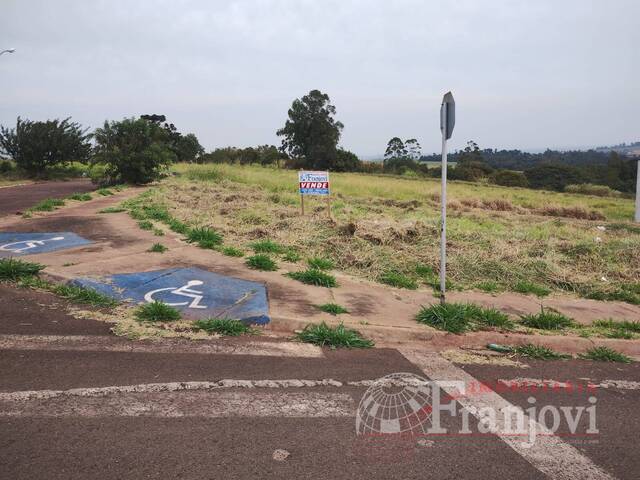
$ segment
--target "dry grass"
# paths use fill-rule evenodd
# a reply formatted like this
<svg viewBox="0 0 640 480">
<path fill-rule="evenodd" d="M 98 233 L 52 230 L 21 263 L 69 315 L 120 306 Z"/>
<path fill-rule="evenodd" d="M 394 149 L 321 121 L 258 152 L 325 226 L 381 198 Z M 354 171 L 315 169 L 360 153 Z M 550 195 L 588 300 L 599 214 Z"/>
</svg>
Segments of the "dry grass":
<svg viewBox="0 0 640 480">
<path fill-rule="evenodd" d="M 258 240 L 268 239 L 303 253 L 305 258 L 322 257 L 333 261 L 337 269 L 361 277 L 377 281 L 385 272 L 393 271 L 412 277 L 426 285 L 415 273 L 416 264 L 427 265 L 437 272 L 439 248 L 439 183 L 431 179 L 421 180 L 357 174 L 332 174 L 333 201 L 332 206 L 333 220 L 328 219 L 321 200 L 309 197 L 305 200 L 307 216 L 301 217 L 296 186 L 296 172 L 257 167 L 222 165 L 207 166 L 179 165 L 176 170 L 183 175 L 165 180 L 150 196 L 151 201 L 166 205 L 173 216 L 182 221 L 213 228 L 223 235 L 225 245 L 248 250 Z M 451 181 L 449 196 L 460 208 L 452 211 L 448 220 L 450 278 L 456 287 L 469 288 L 481 282 L 493 282 L 499 289 L 513 289 L 518 282 L 527 281 L 556 290 L 560 288 L 573 291 L 613 290 L 640 279 L 640 232 L 631 228 L 632 201 L 620 198 L 602 198 Z M 538 213 L 553 204 L 562 217 L 550 217 Z M 607 218 L 597 222 L 576 218 Z M 617 224 L 630 228 L 613 228 Z"/>
</svg>

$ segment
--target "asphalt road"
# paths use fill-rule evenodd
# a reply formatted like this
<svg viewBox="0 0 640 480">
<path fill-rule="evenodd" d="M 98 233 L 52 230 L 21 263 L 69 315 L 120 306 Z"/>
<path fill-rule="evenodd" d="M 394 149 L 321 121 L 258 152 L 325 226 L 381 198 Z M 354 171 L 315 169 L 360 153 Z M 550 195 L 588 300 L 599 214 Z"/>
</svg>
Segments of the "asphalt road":
<svg viewBox="0 0 640 480">
<path fill-rule="evenodd" d="M 361 478 L 371 479 L 410 478 L 549 478 L 496 435 L 451 435 L 428 437 L 369 438 L 356 435 L 355 410 L 368 385 L 362 383 L 391 373 L 406 372 L 422 375 L 422 371 L 397 350 L 381 349 L 362 351 L 325 350 L 318 356 L 278 356 L 194 353 L 178 342 L 167 351 L 158 350 L 158 342 L 143 342 L 145 348 L 123 351 L 123 346 L 140 344 L 109 335 L 109 326 L 97 321 L 79 320 L 66 313 L 66 303 L 49 294 L 0 285 L 0 477 L 13 479 L 130 478 Z M 638 478 L 640 450 L 635 434 L 639 390 L 624 388 L 597 389 L 600 435 L 587 438 L 562 438 L 610 477 L 584 475 L 580 478 Z M 608 378 L 638 382 L 640 374 L 638 364 L 620 365 L 569 361 L 561 362 L 530 362 L 529 368 L 474 365 L 460 366 L 468 373 L 490 385 L 502 379 L 541 378 L 578 382 L 600 382 Z M 529 396 L 535 395 L 539 405 L 589 406 L 586 393 L 515 391 L 500 393 L 509 401 L 526 409 Z M 445 416 L 442 423 L 450 432 L 462 429 L 461 418 Z M 339 384 L 290 384 L 286 381 L 331 379 Z M 257 341 L 253 339 L 215 340 L 233 347 Z M 202 385 L 225 379 L 246 380 L 244 384 Z M 20 340 L 45 336 L 40 348 Z M 278 449 L 289 453 L 285 460 L 276 460 Z M 281 385 L 265 387 L 264 380 Z"/>
<path fill-rule="evenodd" d="M 48 198 L 64 198 L 75 193 L 82 193 L 92 191 L 98 188 L 88 179 L 75 179 L 66 181 L 48 181 L 24 185 L 6 187 L 0 188 L 0 217 L 20 213 L 39 202 Z"/>
</svg>

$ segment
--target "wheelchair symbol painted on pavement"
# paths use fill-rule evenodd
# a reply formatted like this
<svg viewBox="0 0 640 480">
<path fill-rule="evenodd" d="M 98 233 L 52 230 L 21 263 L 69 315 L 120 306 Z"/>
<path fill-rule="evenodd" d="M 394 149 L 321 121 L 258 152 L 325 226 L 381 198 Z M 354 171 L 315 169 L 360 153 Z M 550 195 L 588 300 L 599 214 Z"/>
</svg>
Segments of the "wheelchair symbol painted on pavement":
<svg viewBox="0 0 640 480">
<path fill-rule="evenodd" d="M 0 251 L 5 251 L 13 253 L 22 253 L 27 250 L 35 248 L 39 246 L 44 246 L 46 242 L 55 241 L 59 241 L 64 240 L 64 237 L 60 236 L 44 240 L 26 240 L 8 243 L 0 246 Z M 15 247 L 19 245 L 24 245 L 24 247 Z"/>
<path fill-rule="evenodd" d="M 144 295 L 144 300 L 150 303 L 155 302 L 154 295 L 160 292 L 167 291 L 174 295 L 191 298 L 191 302 L 188 301 L 171 303 L 165 302 L 164 303 L 169 306 L 189 306 L 186 308 L 201 309 L 209 308 L 205 305 L 200 305 L 201 300 L 204 298 L 202 291 L 194 290 L 191 287 L 203 285 L 205 282 L 198 280 L 190 280 L 184 285 L 178 288 L 174 287 L 159 288 L 148 292 Z"/>
</svg>

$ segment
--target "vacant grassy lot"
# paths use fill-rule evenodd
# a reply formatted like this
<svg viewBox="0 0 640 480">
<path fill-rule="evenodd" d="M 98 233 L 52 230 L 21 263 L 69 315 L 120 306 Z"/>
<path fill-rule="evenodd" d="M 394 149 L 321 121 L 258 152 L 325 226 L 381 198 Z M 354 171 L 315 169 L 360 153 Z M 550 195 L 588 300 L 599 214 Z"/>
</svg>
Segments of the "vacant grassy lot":
<svg viewBox="0 0 640 480">
<path fill-rule="evenodd" d="M 332 174 L 333 220 L 327 218 L 324 201 L 309 197 L 305 199 L 307 216 L 301 217 L 297 189 L 297 172 L 252 166 L 212 165 L 177 165 L 174 176 L 166 180 L 149 195 L 153 203 L 166 206 L 175 218 L 191 225 L 211 227 L 223 235 L 224 246 L 250 252 L 250 245 L 258 240 L 269 239 L 299 253 L 302 261 L 315 256 L 331 260 L 337 269 L 358 276 L 378 281 L 394 276 L 406 277 L 408 285 L 433 285 L 437 274 L 439 249 L 439 180 L 353 174 Z M 598 298 L 640 302 L 640 226 L 631 223 L 633 204 L 631 199 L 597 197 L 457 182 L 451 182 L 449 193 L 449 272 L 453 288 L 478 288 L 488 291 L 515 290 L 537 292 L 564 290 Z"/>
</svg>

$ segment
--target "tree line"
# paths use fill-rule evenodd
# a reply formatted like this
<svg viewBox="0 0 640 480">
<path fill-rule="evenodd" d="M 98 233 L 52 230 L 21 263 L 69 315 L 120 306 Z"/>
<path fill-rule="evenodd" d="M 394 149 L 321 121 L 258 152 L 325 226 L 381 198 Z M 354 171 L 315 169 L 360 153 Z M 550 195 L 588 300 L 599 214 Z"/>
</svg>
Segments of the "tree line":
<svg viewBox="0 0 640 480">
<path fill-rule="evenodd" d="M 383 162 L 363 162 L 355 154 L 339 145 L 344 124 L 336 119 L 336 109 L 328 95 L 318 90 L 312 91 L 291 103 L 284 126 L 275 132 L 281 139 L 281 146 L 265 145 L 243 148 L 232 147 L 218 148 L 206 154 L 194 133 L 182 134 L 164 115 L 148 114 L 119 121 L 108 121 L 91 133 L 69 118 L 63 120 L 35 121 L 17 119 L 15 128 L 0 127 L 0 153 L 10 156 L 18 168 L 35 177 L 50 168 L 75 162 L 92 164 L 92 176 L 98 183 L 146 183 L 162 176 L 174 162 L 257 164 L 282 168 L 323 170 L 416 176 L 441 177 L 440 155 L 423 155 L 418 141 L 414 138 L 393 137 L 388 141 Z M 510 150 L 481 149 L 474 141 L 469 141 L 464 148 L 449 155 L 448 177 L 453 180 L 484 181 L 511 187 L 526 187 L 562 191 L 576 185 L 598 185 L 622 192 L 634 192 L 637 164 L 635 159 L 616 153 L 592 150 L 563 152 L 548 150 L 539 154 Z M 5 160 L 0 165 L 0 173 L 10 167 Z"/>
</svg>

